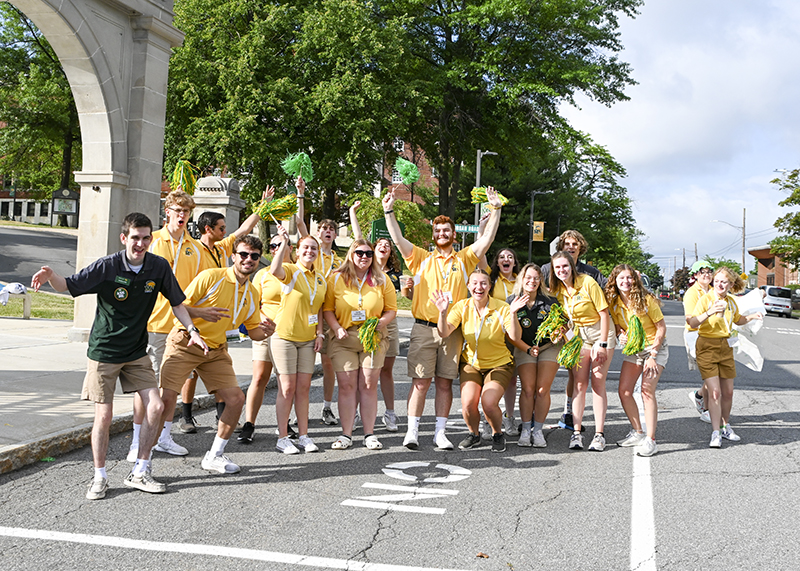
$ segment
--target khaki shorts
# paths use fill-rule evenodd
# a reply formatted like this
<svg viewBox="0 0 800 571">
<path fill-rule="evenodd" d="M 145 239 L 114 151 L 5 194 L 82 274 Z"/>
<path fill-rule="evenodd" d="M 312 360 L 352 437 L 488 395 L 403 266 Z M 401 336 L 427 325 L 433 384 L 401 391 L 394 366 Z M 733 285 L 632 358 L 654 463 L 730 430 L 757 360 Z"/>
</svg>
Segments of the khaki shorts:
<svg viewBox="0 0 800 571">
<path fill-rule="evenodd" d="M 271 355 L 273 364 L 278 374 L 290 375 L 299 373 L 304 374 L 313 374 L 316 358 L 316 354 L 314 350 L 315 340 L 304 342 L 296 342 L 282 339 L 273 335 L 270 342 Z"/>
<path fill-rule="evenodd" d="M 466 363 L 461 363 L 459 380 L 461 385 L 472 381 L 482 387 L 488 382 L 495 382 L 501 385 L 505 390 L 509 385 L 514 373 L 514 363 L 509 363 L 495 368 L 479 370 Z"/>
<path fill-rule="evenodd" d="M 556 344 L 550 344 L 544 349 L 540 349 L 538 356 L 529 355 L 527 352 L 515 347 L 513 352 L 515 365 L 518 366 L 528 364 L 535 364 L 538 362 L 557 362 L 557 357 L 560 350 L 563 346 L 563 342 Z"/>
<path fill-rule="evenodd" d="M 638 366 L 643 367 L 646 360 L 650 357 L 650 353 L 652 350 L 652 344 L 640 352 L 633 355 L 623 355 L 623 361 L 633 363 Z M 656 360 L 656 364 L 662 367 L 666 367 L 669 355 L 669 352 L 666 339 L 664 339 L 660 348 L 657 353 Z"/>
<path fill-rule="evenodd" d="M 600 320 L 595 323 L 587 326 L 579 327 L 576 333 L 584 340 L 584 349 L 591 349 L 593 346 L 601 341 L 601 329 Z M 609 322 L 609 329 L 607 341 L 609 353 L 610 357 L 616 344 L 616 338 L 614 334 L 613 323 Z"/>
<path fill-rule="evenodd" d="M 332 336 L 329 343 L 329 356 L 336 372 L 344 372 L 355 371 L 360 368 L 373 369 L 382 369 L 388 343 L 385 336 L 381 341 L 377 350 L 373 353 L 365 352 L 362 344 L 358 337 L 358 327 L 352 327 L 347 330 L 349 336 L 341 340 Z"/>
<path fill-rule="evenodd" d="M 195 345 L 188 346 L 189 336 L 184 330 L 174 330 L 169 336 L 161 367 L 160 387 L 180 393 L 185 380 L 190 377 L 193 370 L 197 371 L 207 390 L 211 395 L 220 389 L 238 387 L 238 383 L 233 367 L 232 360 L 227 350 L 227 343 L 215 349 L 209 349 L 208 355 L 204 354 L 203 349 Z"/>
<path fill-rule="evenodd" d="M 148 332 L 148 339 L 147 354 L 150 359 L 152 367 L 155 373 L 157 379 L 158 379 L 163 358 L 167 343 L 168 333 L 160 333 Z"/>
<path fill-rule="evenodd" d="M 718 377 L 728 379 L 734 379 L 736 376 L 736 369 L 733 354 L 733 348 L 728 345 L 728 338 L 711 338 L 699 336 L 696 345 L 697 365 L 703 380 L 712 377 Z"/>
<path fill-rule="evenodd" d="M 88 359 L 86 372 L 81 395 L 81 400 L 87 400 L 97 403 L 112 403 L 118 377 L 124 394 L 152 388 L 158 388 L 158 384 L 149 357 L 144 356 L 134 361 L 123 363 L 102 363 Z"/>
<path fill-rule="evenodd" d="M 412 378 L 426 379 L 436 377 L 440 377 L 452 380 L 458 376 L 460 358 L 463 341 L 463 337 L 460 327 L 445 339 L 440 338 L 437 328 L 415 323 L 412 328 L 407 359 L 408 367 L 408 376 Z"/>
<path fill-rule="evenodd" d="M 272 360 L 270 352 L 270 342 L 271 336 L 262 341 L 252 341 L 252 361 L 262 361 L 272 363 Z"/>
<path fill-rule="evenodd" d="M 396 318 L 394 319 L 386 326 L 386 331 L 385 338 L 388 343 L 385 357 L 397 357 L 400 351 L 399 336 L 399 329 Z"/>
</svg>

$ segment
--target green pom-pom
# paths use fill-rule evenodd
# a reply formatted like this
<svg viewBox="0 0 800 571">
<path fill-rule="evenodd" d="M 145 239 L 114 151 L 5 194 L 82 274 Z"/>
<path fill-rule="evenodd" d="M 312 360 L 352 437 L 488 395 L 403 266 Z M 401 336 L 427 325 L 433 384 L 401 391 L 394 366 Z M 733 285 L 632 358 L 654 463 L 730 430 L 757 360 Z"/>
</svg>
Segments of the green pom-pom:
<svg viewBox="0 0 800 571">
<path fill-rule="evenodd" d="M 479 187 L 477 188 L 473 188 L 471 192 L 472 204 L 479 204 L 483 203 L 488 202 L 486 191 L 486 187 Z M 500 193 L 498 191 L 497 195 L 500 200 L 502 205 L 506 205 L 508 203 L 508 199 Z"/>
<path fill-rule="evenodd" d="M 307 182 L 311 182 L 313 180 L 314 174 L 310 158 L 305 152 L 299 152 L 289 156 L 281 162 L 281 166 L 285 173 L 293 178 L 300 176 Z"/>
<path fill-rule="evenodd" d="M 544 321 L 540 324 L 537 330 L 536 337 L 537 343 L 541 342 L 545 337 L 550 337 L 552 342 L 556 342 L 558 338 L 558 333 L 567 326 L 568 320 L 566 315 L 560 305 L 556 303 L 552 305 L 548 314 Z"/>
<path fill-rule="evenodd" d="M 185 159 L 179 159 L 176 165 L 170 180 L 170 186 L 171 190 L 182 190 L 188 194 L 193 195 L 197 184 L 196 172 L 199 173 L 199 169 L 195 166 Z"/>
<path fill-rule="evenodd" d="M 627 332 L 627 341 L 625 346 L 623 349 L 623 354 L 628 355 L 634 355 L 644 350 L 646 342 L 646 334 L 641 321 L 638 316 L 632 315 L 629 320 Z"/>
<path fill-rule="evenodd" d="M 395 168 L 402 178 L 403 184 L 410 185 L 416 182 L 420 177 L 419 169 L 415 164 L 401 157 L 396 160 Z"/>
<path fill-rule="evenodd" d="M 581 351 L 583 347 L 583 339 L 578 335 L 576 335 L 562 347 L 557 357 L 558 363 L 567 369 L 573 368 L 579 365 Z"/>
<path fill-rule="evenodd" d="M 377 326 L 379 319 L 376 317 L 370 317 L 361 326 L 358 331 L 358 337 L 365 351 L 371 353 L 377 350 L 380 344 L 380 335 L 377 330 Z"/>
<path fill-rule="evenodd" d="M 288 220 L 294 217 L 298 210 L 297 198 L 294 194 L 290 194 L 280 199 L 271 201 L 261 201 L 254 206 L 254 212 L 258 213 L 262 219 L 266 219 L 271 216 L 277 220 Z"/>
</svg>

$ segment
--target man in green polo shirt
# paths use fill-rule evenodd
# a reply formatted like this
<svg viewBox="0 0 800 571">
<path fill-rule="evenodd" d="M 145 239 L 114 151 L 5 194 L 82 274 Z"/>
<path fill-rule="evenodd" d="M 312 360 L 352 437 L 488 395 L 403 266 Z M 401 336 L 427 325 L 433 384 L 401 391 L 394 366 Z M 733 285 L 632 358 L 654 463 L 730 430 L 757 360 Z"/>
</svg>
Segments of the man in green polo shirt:
<svg viewBox="0 0 800 571">
<path fill-rule="evenodd" d="M 188 311 L 182 304 L 185 298 L 166 260 L 147 251 L 152 239 L 152 222 L 143 213 L 131 213 L 123 220 L 120 238 L 125 250 L 99 259 L 71 277 L 62 277 L 46 265 L 31 278 L 35 292 L 48 281 L 57 292 L 67 291 L 74 297 L 90 293 L 97 293 L 97 310 L 89 340 L 87 371 L 82 390 L 82 399 L 95 402 L 95 416 L 91 439 L 95 473 L 94 479 L 87 493 L 87 499 L 100 499 L 106 496 L 108 481 L 105 467 L 110 427 L 113 415 L 113 398 L 117 377 L 124 393 L 137 392 L 145 404 L 146 414 L 142 427 L 137 462 L 123 484 L 146 492 L 159 493 L 166 491 L 166 485 L 153 479 L 150 469 L 150 454 L 158 436 L 164 407 L 158 391 L 156 378 L 147 352 L 147 324 L 159 292 L 169 300 L 174 316 L 192 333 L 189 343 L 208 349 L 193 323 Z"/>
</svg>

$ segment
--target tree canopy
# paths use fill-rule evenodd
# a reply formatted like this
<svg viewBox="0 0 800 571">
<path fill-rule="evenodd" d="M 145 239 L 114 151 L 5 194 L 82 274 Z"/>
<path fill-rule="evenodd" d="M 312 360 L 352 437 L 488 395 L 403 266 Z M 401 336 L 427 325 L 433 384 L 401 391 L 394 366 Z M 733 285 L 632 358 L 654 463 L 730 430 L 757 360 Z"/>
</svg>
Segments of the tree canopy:
<svg viewBox="0 0 800 571">
<path fill-rule="evenodd" d="M 782 234 L 769 242 L 772 251 L 781 255 L 784 263 L 795 271 L 800 269 L 800 211 L 793 211 L 779 218 L 774 225 Z M 790 195 L 778 204 L 783 207 L 800 207 L 800 168 L 788 172 L 782 177 L 770 181 L 784 191 Z"/>
</svg>

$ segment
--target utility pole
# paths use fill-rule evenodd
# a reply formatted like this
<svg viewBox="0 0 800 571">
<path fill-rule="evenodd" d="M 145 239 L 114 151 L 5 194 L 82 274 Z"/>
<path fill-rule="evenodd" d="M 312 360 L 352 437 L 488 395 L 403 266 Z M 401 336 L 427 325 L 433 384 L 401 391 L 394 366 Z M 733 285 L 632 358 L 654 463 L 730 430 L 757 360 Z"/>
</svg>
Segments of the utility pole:
<svg viewBox="0 0 800 571">
<path fill-rule="evenodd" d="M 489 151 L 482 151 L 479 149 L 477 150 L 476 173 L 476 182 L 475 184 L 476 188 L 480 188 L 481 176 L 481 164 L 483 156 L 488 156 L 497 155 L 497 153 Z M 480 204 L 475 204 L 475 217 L 474 224 L 478 226 L 480 219 Z"/>
</svg>

